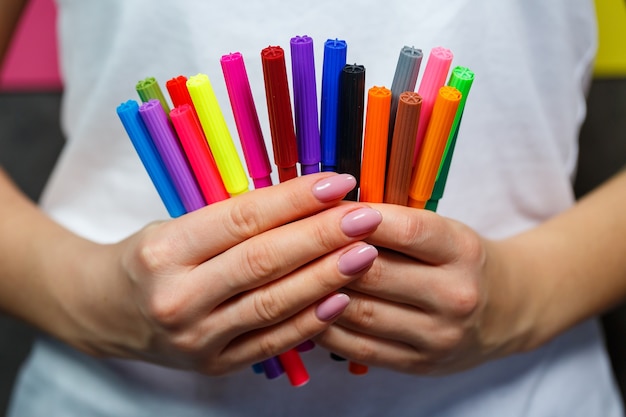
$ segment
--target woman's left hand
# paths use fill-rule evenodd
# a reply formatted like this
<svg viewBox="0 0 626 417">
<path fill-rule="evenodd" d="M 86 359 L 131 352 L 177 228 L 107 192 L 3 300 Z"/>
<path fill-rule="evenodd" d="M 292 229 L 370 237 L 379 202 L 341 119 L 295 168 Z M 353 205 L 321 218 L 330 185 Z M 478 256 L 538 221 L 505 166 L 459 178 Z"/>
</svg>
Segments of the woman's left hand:
<svg viewBox="0 0 626 417">
<path fill-rule="evenodd" d="M 355 362 L 394 369 L 403 372 L 422 374 L 444 374 L 468 368 L 503 354 L 510 349 L 514 334 L 524 327 L 515 323 L 515 303 L 511 300 L 518 300 L 504 281 L 496 282 L 492 277 L 498 275 L 497 266 L 491 263 L 491 251 L 497 251 L 497 243 L 488 241 L 463 224 L 427 211 L 386 204 L 370 204 L 380 211 L 384 220 L 368 241 L 379 248 L 379 257 L 365 276 L 350 283 L 346 291 L 353 301 L 336 323 L 316 338 L 317 342 L 331 351 Z"/>
</svg>

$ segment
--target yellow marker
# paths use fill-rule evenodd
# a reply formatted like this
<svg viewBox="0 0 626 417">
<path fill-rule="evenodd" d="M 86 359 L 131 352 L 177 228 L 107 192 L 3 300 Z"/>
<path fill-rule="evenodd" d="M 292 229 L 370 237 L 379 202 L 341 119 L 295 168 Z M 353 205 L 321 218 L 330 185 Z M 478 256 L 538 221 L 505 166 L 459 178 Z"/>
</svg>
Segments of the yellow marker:
<svg viewBox="0 0 626 417">
<path fill-rule="evenodd" d="M 189 78 L 186 84 L 199 119 L 226 189 L 231 196 L 235 196 L 247 192 L 249 185 L 248 179 L 232 139 L 218 102 L 208 77 L 206 74 L 198 74 Z"/>
<path fill-rule="evenodd" d="M 441 161 L 452 125 L 461 99 L 461 94 L 459 90 L 450 86 L 444 86 L 439 90 L 427 128 L 412 175 L 409 191 L 408 206 L 423 209 L 431 196 Z"/>
</svg>

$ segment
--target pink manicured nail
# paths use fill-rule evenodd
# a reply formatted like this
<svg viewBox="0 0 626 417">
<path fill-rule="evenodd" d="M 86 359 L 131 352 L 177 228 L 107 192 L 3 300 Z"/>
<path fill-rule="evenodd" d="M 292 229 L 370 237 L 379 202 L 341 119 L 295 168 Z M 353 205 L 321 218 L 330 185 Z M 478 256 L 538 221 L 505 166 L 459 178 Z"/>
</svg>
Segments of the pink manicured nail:
<svg viewBox="0 0 626 417">
<path fill-rule="evenodd" d="M 341 222 L 341 229 L 347 236 L 354 237 L 374 231 L 381 222 L 383 217 L 379 211 L 369 208 L 360 208 L 362 209 L 355 210 L 345 215 Z"/>
<path fill-rule="evenodd" d="M 345 275 L 353 275 L 372 265 L 378 254 L 377 250 L 374 246 L 365 244 L 354 248 L 343 254 L 338 261 L 338 270 Z"/>
<path fill-rule="evenodd" d="M 349 303 L 350 299 L 348 295 L 341 293 L 339 293 L 331 296 L 317 306 L 315 313 L 316 313 L 317 318 L 323 321 L 329 321 L 333 319 L 343 312 Z"/>
<path fill-rule="evenodd" d="M 326 178 L 316 183 L 313 188 L 313 195 L 322 202 L 327 202 L 343 198 L 344 196 L 356 186 L 356 179 L 352 175 L 346 174 L 338 174 Z"/>
</svg>

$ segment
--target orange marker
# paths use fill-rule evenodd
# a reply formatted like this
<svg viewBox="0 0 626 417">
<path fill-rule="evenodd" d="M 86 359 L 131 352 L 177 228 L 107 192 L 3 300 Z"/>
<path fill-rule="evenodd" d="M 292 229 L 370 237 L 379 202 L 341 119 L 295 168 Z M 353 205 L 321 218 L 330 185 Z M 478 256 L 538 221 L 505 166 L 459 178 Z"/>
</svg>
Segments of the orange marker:
<svg viewBox="0 0 626 417">
<path fill-rule="evenodd" d="M 373 87 L 368 90 L 368 94 L 362 159 L 359 200 L 363 202 L 373 202 L 378 203 L 383 202 L 385 177 L 389 122 L 392 93 L 390 89 L 383 87 Z"/>
<path fill-rule="evenodd" d="M 419 122 L 422 98 L 418 93 L 407 91 L 400 95 L 398 108 L 393 133 L 390 156 L 385 185 L 384 200 L 385 203 L 397 204 L 406 206 L 408 201 L 408 195 L 413 164 L 413 158 Z"/>
<path fill-rule="evenodd" d="M 462 95 L 458 89 L 450 86 L 444 86 L 439 89 L 428 126 L 416 161 L 411 180 L 407 204 L 411 207 L 423 209 L 432 194 L 437 174 L 450 132 Z"/>
<path fill-rule="evenodd" d="M 368 93 L 361 172 L 359 202 L 373 202 L 378 203 L 383 202 L 389 125 L 392 94 L 389 88 L 376 86 L 368 89 Z M 350 361 L 349 366 L 349 372 L 355 375 L 365 375 L 368 371 L 368 366 Z"/>
</svg>

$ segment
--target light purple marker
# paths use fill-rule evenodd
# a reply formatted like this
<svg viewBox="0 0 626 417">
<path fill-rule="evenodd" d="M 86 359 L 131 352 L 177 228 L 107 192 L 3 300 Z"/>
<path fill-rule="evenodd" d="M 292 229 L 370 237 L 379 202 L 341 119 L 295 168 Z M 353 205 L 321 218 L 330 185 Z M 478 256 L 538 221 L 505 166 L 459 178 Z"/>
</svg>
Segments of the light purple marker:
<svg viewBox="0 0 626 417">
<path fill-rule="evenodd" d="M 249 173 L 256 189 L 272 185 L 271 176 L 271 168 L 269 159 L 257 113 L 242 54 L 235 52 L 221 57 L 220 61 L 223 72 L 228 93 L 244 155 Z"/>
<path fill-rule="evenodd" d="M 319 172 L 321 156 L 320 134 L 318 120 L 317 94 L 315 72 L 313 44 L 313 39 L 305 35 L 291 38 L 290 43 L 291 51 L 294 105 L 295 122 L 299 161 L 301 166 L 301 173 L 304 175 Z"/>
<path fill-rule="evenodd" d="M 181 146 L 170 122 L 159 100 L 152 99 L 147 102 L 142 104 L 139 109 L 139 113 L 144 122 L 151 137 L 172 179 L 175 188 L 187 212 L 196 210 L 206 205 L 188 165 L 188 163 L 182 152 Z"/>
</svg>

